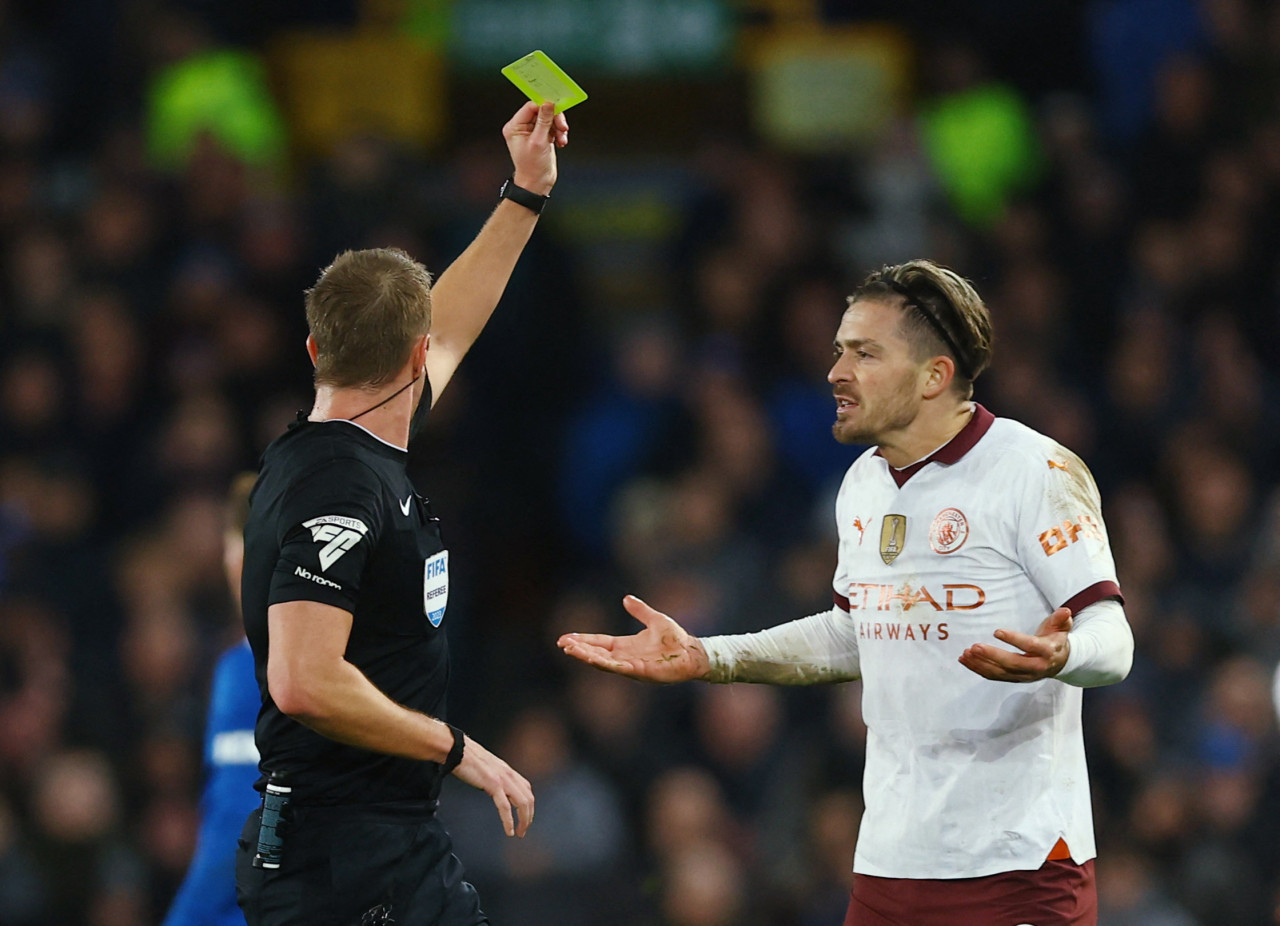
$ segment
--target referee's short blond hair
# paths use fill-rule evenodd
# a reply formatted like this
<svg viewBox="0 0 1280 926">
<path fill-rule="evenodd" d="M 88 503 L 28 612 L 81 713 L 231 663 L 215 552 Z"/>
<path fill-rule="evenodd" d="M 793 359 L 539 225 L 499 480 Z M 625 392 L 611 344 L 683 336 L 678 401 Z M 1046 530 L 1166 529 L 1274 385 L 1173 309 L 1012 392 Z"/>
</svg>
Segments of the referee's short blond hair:
<svg viewBox="0 0 1280 926">
<path fill-rule="evenodd" d="M 407 361 L 413 341 L 429 332 L 431 324 L 431 276 L 424 266 L 399 249 L 380 248 L 343 252 L 323 271 L 315 285 L 306 292 L 306 318 L 317 350 L 315 384 L 337 387 L 377 387 L 391 380 Z"/>
</svg>

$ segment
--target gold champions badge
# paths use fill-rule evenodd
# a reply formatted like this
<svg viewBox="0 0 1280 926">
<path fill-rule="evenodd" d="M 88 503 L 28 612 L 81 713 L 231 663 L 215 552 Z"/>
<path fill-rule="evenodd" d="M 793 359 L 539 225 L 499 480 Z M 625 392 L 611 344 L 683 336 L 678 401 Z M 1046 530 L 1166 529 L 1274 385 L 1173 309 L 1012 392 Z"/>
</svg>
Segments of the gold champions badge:
<svg viewBox="0 0 1280 926">
<path fill-rule="evenodd" d="M 883 517 L 880 538 L 880 554 L 886 565 L 892 564 L 902 551 L 905 540 L 905 536 L 907 521 L 906 516 L 898 514 L 888 514 Z"/>
</svg>

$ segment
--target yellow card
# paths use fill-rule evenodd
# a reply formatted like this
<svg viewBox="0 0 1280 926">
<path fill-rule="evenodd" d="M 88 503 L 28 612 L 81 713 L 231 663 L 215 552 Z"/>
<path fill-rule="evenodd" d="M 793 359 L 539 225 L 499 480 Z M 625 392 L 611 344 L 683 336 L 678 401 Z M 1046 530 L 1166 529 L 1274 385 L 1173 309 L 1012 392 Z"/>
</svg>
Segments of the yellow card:
<svg viewBox="0 0 1280 926">
<path fill-rule="evenodd" d="M 555 112 L 560 113 L 588 98 L 586 92 L 541 50 L 536 50 L 501 69 L 501 73 L 538 105 L 550 100 L 556 104 Z"/>
</svg>

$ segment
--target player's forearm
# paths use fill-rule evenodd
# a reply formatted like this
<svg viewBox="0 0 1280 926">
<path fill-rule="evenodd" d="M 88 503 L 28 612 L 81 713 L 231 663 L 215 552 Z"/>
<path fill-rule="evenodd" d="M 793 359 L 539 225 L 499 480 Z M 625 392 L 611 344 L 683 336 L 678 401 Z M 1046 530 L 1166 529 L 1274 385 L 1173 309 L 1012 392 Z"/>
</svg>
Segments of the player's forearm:
<svg viewBox="0 0 1280 926">
<path fill-rule="evenodd" d="M 447 352 L 457 362 L 467 352 L 490 318 L 506 287 L 517 261 L 533 232 L 538 216 L 528 208 L 504 199 L 498 205 L 473 242 L 439 277 L 432 289 L 432 306 L 431 351 Z"/>
<path fill-rule="evenodd" d="M 701 638 L 711 666 L 704 680 L 715 682 L 748 682 L 787 685 L 803 685 L 849 681 L 860 678 L 860 664 L 856 633 L 848 615 L 836 608 L 829 611 L 779 625 L 755 633 Z"/>
<path fill-rule="evenodd" d="M 313 668 L 308 677 L 298 678 L 287 685 L 287 698 L 276 697 L 277 707 L 294 719 L 326 737 L 345 744 L 377 752 L 420 760 L 444 762 L 453 744 L 452 731 L 440 720 L 408 709 L 391 700 L 352 664 L 341 658 L 334 664 L 321 669 Z"/>
<path fill-rule="evenodd" d="M 1132 665 L 1134 646 L 1133 636 L 1120 603 L 1114 600 L 1106 600 L 1091 605 L 1074 616 L 1074 625 L 1068 636 L 1070 649 L 1066 663 L 1056 677 L 1061 681 L 1080 687 L 1098 687 L 1117 683 L 1127 676 Z"/>
</svg>

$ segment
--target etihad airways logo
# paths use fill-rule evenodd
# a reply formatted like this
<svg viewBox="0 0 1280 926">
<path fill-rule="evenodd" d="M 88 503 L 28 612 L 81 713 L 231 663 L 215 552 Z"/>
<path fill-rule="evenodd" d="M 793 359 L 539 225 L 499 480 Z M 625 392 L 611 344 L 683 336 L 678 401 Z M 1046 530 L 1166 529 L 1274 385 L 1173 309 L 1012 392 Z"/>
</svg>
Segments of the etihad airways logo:
<svg viewBox="0 0 1280 926">
<path fill-rule="evenodd" d="M 303 526 L 310 529 L 314 542 L 326 544 L 319 552 L 319 562 L 321 569 L 326 571 L 335 562 L 360 541 L 368 531 L 368 527 L 359 519 L 343 516 L 332 515 L 319 517 L 303 522 Z"/>
<path fill-rule="evenodd" d="M 892 622 L 873 622 L 864 620 L 857 622 L 859 638 L 867 640 L 888 640 L 929 641 L 931 631 L 935 640 L 949 640 L 949 628 L 946 622 L 939 623 L 935 626 L 930 623 L 917 624 Z"/>
<path fill-rule="evenodd" d="M 970 584 L 944 584 L 932 592 L 924 586 L 914 589 L 908 584 L 899 585 L 870 583 L 850 583 L 848 596 L 849 610 L 882 611 L 898 610 L 906 612 L 917 606 L 930 607 L 937 612 L 970 611 L 978 609 L 985 603 L 986 593 L 981 587 Z"/>
</svg>

